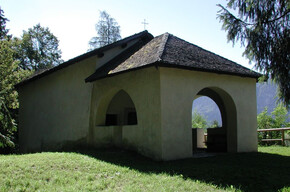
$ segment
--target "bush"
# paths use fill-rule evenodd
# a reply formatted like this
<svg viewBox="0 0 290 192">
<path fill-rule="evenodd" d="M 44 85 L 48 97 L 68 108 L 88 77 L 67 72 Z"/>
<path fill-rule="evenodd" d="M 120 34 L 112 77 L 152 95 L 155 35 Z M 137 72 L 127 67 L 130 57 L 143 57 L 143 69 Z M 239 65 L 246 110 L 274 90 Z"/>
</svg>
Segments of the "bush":
<svg viewBox="0 0 290 192">
<path fill-rule="evenodd" d="M 270 113 L 272 114 L 268 114 L 268 110 L 266 106 L 263 111 L 257 116 L 258 125 L 258 129 L 280 128 L 290 126 L 290 123 L 286 121 L 289 117 L 287 109 L 281 103 L 276 106 L 276 108 Z M 267 132 L 258 132 L 258 141 L 259 145 L 279 144 L 277 143 L 280 141 L 276 141 L 271 143 L 264 143 L 260 140 L 268 138 L 273 139 L 280 139 L 282 135 L 280 131 L 269 131 Z"/>
</svg>

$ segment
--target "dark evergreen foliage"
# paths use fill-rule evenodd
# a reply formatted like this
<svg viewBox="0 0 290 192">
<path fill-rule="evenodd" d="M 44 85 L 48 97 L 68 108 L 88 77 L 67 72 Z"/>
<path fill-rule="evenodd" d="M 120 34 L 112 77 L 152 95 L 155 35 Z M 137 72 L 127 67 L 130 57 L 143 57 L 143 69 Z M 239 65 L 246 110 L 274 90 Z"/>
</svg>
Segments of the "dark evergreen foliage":
<svg viewBox="0 0 290 192">
<path fill-rule="evenodd" d="M 250 61 L 255 63 L 255 67 L 267 76 L 271 76 L 279 86 L 280 90 L 280 98 L 289 108 L 290 102 L 290 23 L 290 0 L 276 0 L 270 1 L 262 0 L 258 1 L 252 0 L 230 0 L 226 6 L 218 5 L 221 9 L 218 14 L 218 17 L 223 24 L 223 28 L 227 33 L 228 40 L 234 43 L 240 41 L 245 48 L 244 54 Z M 237 15 L 231 13 L 228 9 L 236 11 Z"/>
<path fill-rule="evenodd" d="M 8 36 L 8 34 L 9 30 L 7 29 L 6 28 L 6 22 L 9 21 L 6 17 L 5 19 L 4 12 L 1 8 L 0 6 L 0 40 L 3 39 Z"/>
</svg>

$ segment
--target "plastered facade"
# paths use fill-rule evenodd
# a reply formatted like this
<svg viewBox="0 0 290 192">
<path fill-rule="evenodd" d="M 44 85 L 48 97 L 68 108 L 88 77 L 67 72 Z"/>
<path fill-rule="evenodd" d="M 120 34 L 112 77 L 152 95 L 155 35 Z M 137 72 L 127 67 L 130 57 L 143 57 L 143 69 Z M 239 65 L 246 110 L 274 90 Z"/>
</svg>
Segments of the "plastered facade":
<svg viewBox="0 0 290 192">
<path fill-rule="evenodd" d="M 19 110 L 19 134 L 20 150 L 23 152 L 30 152 L 46 150 L 57 149 L 66 142 L 75 141 L 79 141 L 85 139 L 88 132 L 90 105 L 90 101 L 92 85 L 84 83 L 83 79 L 90 74 L 95 67 L 96 57 L 93 57 L 80 63 L 76 64 L 55 72 L 49 75 L 25 85 L 19 88 L 20 109 Z"/>
<path fill-rule="evenodd" d="M 115 146 L 133 150 L 156 160 L 171 160 L 192 157 L 192 138 L 191 125 L 193 100 L 201 93 L 207 94 L 213 92 L 213 97 L 218 94 L 219 102 L 223 103 L 223 123 L 226 118 L 227 139 L 227 152 L 244 152 L 257 151 L 256 114 L 256 80 L 252 78 L 247 78 L 236 76 L 186 70 L 173 68 L 155 67 L 149 67 L 97 80 L 91 83 L 86 83 L 82 81 L 93 72 L 98 59 L 96 56 L 90 58 L 23 86 L 19 89 L 20 99 L 20 145 L 23 152 L 55 149 L 68 142 L 73 145 L 80 143 L 95 147 L 102 147 Z M 120 91 L 126 92 L 130 97 L 136 110 L 138 121 L 137 125 L 105 126 L 106 114 L 113 98 Z M 132 108 L 132 103 L 128 104 Z"/>
<path fill-rule="evenodd" d="M 100 67 L 111 59 L 111 57 L 119 54 L 133 45 L 136 41 L 128 42 L 127 48 L 116 47 L 105 52 L 102 57 L 94 56 L 87 58 L 36 80 L 23 85 L 18 88 L 20 108 L 19 109 L 19 142 L 21 152 L 30 152 L 48 150 L 57 150 L 67 145 L 79 144 L 86 145 L 90 119 L 90 109 L 92 90 L 93 85 L 89 83 L 85 83 L 85 79 L 95 71 L 95 69 Z"/>
<path fill-rule="evenodd" d="M 160 68 L 160 85 L 161 105 L 162 153 L 162 159 L 169 160 L 188 157 L 192 156 L 191 122 L 192 106 L 193 101 L 199 92 L 205 88 L 209 88 L 219 95 L 223 102 L 226 114 L 225 115 L 227 125 L 222 125 L 227 127 L 227 152 L 250 152 L 257 151 L 257 134 L 256 130 L 257 124 L 256 113 L 256 80 L 252 78 L 247 78 L 235 76 L 185 70 L 169 68 Z"/>
<path fill-rule="evenodd" d="M 153 67 L 140 70 L 134 71 L 97 81 L 93 83 L 93 92 L 91 108 L 91 126 L 90 142 L 97 146 L 108 144 L 135 150 L 146 156 L 159 160 L 171 160 L 192 157 L 192 133 L 191 122 L 192 106 L 193 100 L 199 96 L 200 91 L 206 88 L 211 90 L 220 97 L 223 108 L 223 114 L 225 122 L 224 126 L 227 131 L 227 152 L 242 152 L 257 151 L 256 118 L 256 99 L 255 79 L 234 76 L 167 68 L 158 68 Z M 138 124 L 133 126 L 104 126 L 106 110 L 112 99 L 120 90 L 124 90 L 131 98 L 136 108 L 138 120 Z M 102 137 L 105 132 L 106 136 Z"/>
</svg>

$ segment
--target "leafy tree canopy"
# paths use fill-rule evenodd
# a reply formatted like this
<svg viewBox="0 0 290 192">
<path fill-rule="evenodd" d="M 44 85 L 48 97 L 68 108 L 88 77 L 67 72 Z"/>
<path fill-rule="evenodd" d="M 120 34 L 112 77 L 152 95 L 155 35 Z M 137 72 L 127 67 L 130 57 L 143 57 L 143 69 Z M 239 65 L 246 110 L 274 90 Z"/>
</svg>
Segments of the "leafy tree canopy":
<svg viewBox="0 0 290 192">
<path fill-rule="evenodd" d="M 259 114 L 258 113 L 257 119 L 258 125 L 258 129 L 262 129 L 277 128 L 286 127 L 290 126 L 290 122 L 288 122 L 288 119 L 289 117 L 287 109 L 280 103 L 279 103 L 271 113 L 272 114 L 268 114 L 268 110 L 266 106 L 263 111 Z"/>
<path fill-rule="evenodd" d="M 259 114 L 258 113 L 257 119 L 258 125 L 258 129 L 267 129 L 272 128 L 272 124 L 273 120 L 271 116 L 268 113 L 268 109 L 266 106 L 263 111 Z"/>
<path fill-rule="evenodd" d="M 240 41 L 245 48 L 244 54 L 250 61 L 255 62 L 255 67 L 262 72 L 268 77 L 270 75 L 279 86 L 280 90 L 280 98 L 289 108 L 290 102 L 290 33 L 290 0 L 259 0 L 261 1 L 253 0 L 229 0 L 226 8 L 220 4 L 218 5 L 221 9 L 218 14 L 218 18 L 223 24 L 223 28 L 227 33 L 228 41 L 232 41 L 233 43 Z M 234 10 L 236 14 L 231 13 L 228 9 Z"/>
<path fill-rule="evenodd" d="M 47 69 L 57 65 L 63 62 L 61 58 L 61 51 L 58 47 L 59 43 L 58 39 L 50 32 L 49 28 L 42 27 L 40 24 L 38 24 L 32 28 L 29 28 L 28 31 L 24 31 L 22 37 L 22 41 L 19 40 L 20 45 L 16 47 L 21 68 L 25 69 L 34 70 L 38 70 Z"/>
<path fill-rule="evenodd" d="M 13 134 L 17 129 L 15 119 L 17 115 L 15 110 L 18 108 L 18 92 L 14 89 L 14 85 L 22 80 L 29 75 L 31 72 L 23 70 L 18 67 L 18 62 L 14 59 L 15 51 L 12 47 L 13 43 L 12 40 L 1 40 L 0 43 L 0 147 L 10 146 L 14 146 L 13 139 Z"/>
<path fill-rule="evenodd" d="M 192 122 L 192 127 L 195 128 L 203 128 L 203 129 L 207 128 L 207 122 L 205 118 L 200 114 L 196 111 L 194 111 Z"/>
<path fill-rule="evenodd" d="M 98 23 L 95 26 L 95 28 L 97 32 L 97 36 L 92 38 L 89 43 L 90 49 L 88 50 L 93 50 L 93 49 L 101 47 L 112 43 L 120 39 L 121 39 L 120 31 L 120 27 L 114 18 L 113 18 L 105 11 L 101 11 Z"/>
<path fill-rule="evenodd" d="M 287 113 L 289 112 L 287 110 L 280 102 L 276 107 L 271 113 L 271 114 L 273 118 L 272 127 L 277 128 L 290 126 L 290 123 L 288 122 L 287 122 L 289 117 Z"/>
<path fill-rule="evenodd" d="M 262 129 L 277 128 L 286 127 L 290 126 L 290 124 L 288 121 L 289 116 L 286 107 L 283 106 L 282 103 L 279 103 L 271 113 L 272 114 L 268 114 L 268 110 L 266 106 L 263 111 L 259 114 L 258 113 L 257 119 L 258 125 L 258 129 Z M 266 144 L 262 142 L 261 143 L 261 139 L 270 138 L 268 137 L 275 139 L 280 139 L 281 137 L 281 132 L 279 131 L 271 131 L 269 132 L 259 132 L 258 134 L 259 144 Z"/>
</svg>

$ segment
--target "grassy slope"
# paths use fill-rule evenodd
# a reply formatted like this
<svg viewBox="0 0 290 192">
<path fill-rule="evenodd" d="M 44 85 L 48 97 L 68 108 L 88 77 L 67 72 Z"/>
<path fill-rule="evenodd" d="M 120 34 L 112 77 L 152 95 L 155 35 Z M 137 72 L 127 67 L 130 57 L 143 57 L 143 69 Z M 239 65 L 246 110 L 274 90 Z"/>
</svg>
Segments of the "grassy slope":
<svg viewBox="0 0 290 192">
<path fill-rule="evenodd" d="M 282 147 L 263 147 L 258 150 L 264 153 L 225 154 L 213 157 L 183 160 L 167 162 L 155 162 L 141 156 L 129 152 L 113 150 L 107 151 L 88 151 L 80 153 L 43 153 L 20 155 L 0 155 L 0 191 L 90 191 L 98 191 L 102 190 L 113 191 L 219 191 L 226 190 L 233 191 L 237 190 L 248 191 L 275 191 L 281 189 L 285 191 L 290 191 L 290 176 L 289 172 L 290 168 L 290 148 Z M 282 155 L 266 153 L 274 151 Z"/>
</svg>

